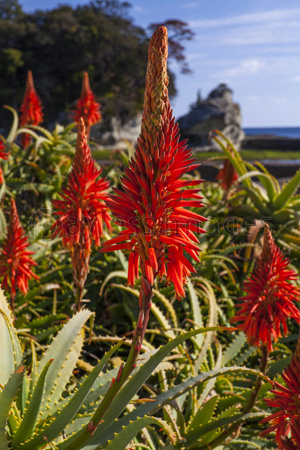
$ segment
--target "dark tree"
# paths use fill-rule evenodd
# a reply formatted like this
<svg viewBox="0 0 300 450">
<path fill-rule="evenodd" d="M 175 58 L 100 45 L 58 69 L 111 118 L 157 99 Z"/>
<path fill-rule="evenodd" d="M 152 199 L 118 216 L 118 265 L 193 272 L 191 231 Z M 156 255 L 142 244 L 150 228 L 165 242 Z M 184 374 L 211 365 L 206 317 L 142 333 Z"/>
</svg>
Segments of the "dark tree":
<svg viewBox="0 0 300 450">
<path fill-rule="evenodd" d="M 16 0 L 6 0 L 0 4 L 0 96 L 2 104 L 8 104 L 18 109 L 21 103 L 24 92 L 27 71 L 32 70 L 37 91 L 44 105 L 45 125 L 53 124 L 56 120 L 63 121 L 68 120 L 68 115 L 80 95 L 82 75 L 84 71 L 88 71 L 92 88 L 102 106 L 104 127 L 108 125 L 112 116 L 117 116 L 123 123 L 142 109 L 149 38 L 144 29 L 133 24 L 129 16 L 129 3 L 116 0 L 96 0 L 86 5 L 73 8 L 69 6 L 61 6 L 49 11 L 37 11 L 31 14 L 23 13 Z M 170 56 L 184 62 L 183 48 L 176 49 L 176 40 L 184 36 L 190 37 L 183 23 L 176 21 L 169 21 L 170 39 Z M 7 127 L 10 119 L 9 112 L 0 109 L 0 128 Z M 170 94 L 175 92 L 173 73 L 170 73 Z"/>
<path fill-rule="evenodd" d="M 23 14 L 22 8 L 18 1 L 19 0 L 1 0 L 0 3 L 0 19 L 9 20 L 15 19 L 19 17 Z"/>
</svg>

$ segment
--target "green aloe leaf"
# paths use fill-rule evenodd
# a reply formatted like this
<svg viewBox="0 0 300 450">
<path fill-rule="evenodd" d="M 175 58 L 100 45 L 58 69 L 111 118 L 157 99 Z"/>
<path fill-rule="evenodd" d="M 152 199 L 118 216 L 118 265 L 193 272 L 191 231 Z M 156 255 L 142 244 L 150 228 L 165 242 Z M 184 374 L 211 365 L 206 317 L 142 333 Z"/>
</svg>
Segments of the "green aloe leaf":
<svg viewBox="0 0 300 450">
<path fill-rule="evenodd" d="M 219 376 L 236 373 L 245 373 L 259 376 L 268 382 L 268 377 L 252 369 L 234 366 L 232 367 L 219 368 L 201 374 L 191 378 L 158 395 L 154 400 L 154 401 L 143 404 L 130 413 L 113 423 L 109 421 L 110 425 L 108 428 L 107 421 L 100 425 L 88 443 L 84 446 L 84 450 L 97 450 L 107 442 L 114 434 L 118 432 L 131 421 L 134 421 L 138 418 L 147 415 L 151 416 L 157 413 L 164 405 L 168 404 L 181 395 L 199 385 Z M 66 446 L 62 445 L 59 449 L 77 450 L 77 446 Z M 200 427 L 203 428 L 203 434 L 211 431 L 214 427 L 206 429 L 206 425 Z M 197 434 L 199 427 L 195 430 L 191 430 L 190 434 Z M 112 408 L 115 408 L 116 404 L 112 404 Z M 122 390 L 119 395 L 122 394 Z"/>
<path fill-rule="evenodd" d="M 281 210 L 289 201 L 300 185 L 300 168 L 295 175 L 289 181 L 284 187 L 280 193 L 275 199 L 272 205 L 272 209 L 275 211 L 277 210 Z"/>
<path fill-rule="evenodd" d="M 162 293 L 157 290 L 153 289 L 154 298 L 152 299 L 155 301 L 159 300 L 162 304 L 166 310 L 169 314 L 170 315 L 170 319 L 174 328 L 178 328 L 179 327 L 177 315 L 175 310 L 172 304 Z"/>
<path fill-rule="evenodd" d="M 115 351 L 122 345 L 123 341 L 121 341 L 113 347 L 101 360 L 93 370 L 86 378 L 75 393 L 70 400 L 60 411 L 56 413 L 55 418 L 48 422 L 44 423 L 42 428 L 37 430 L 35 436 L 25 443 L 13 448 L 19 448 L 23 450 L 37 450 L 45 444 L 45 437 L 50 443 L 61 434 L 66 426 L 70 423 L 82 405 L 100 373 Z"/>
<path fill-rule="evenodd" d="M 44 367 L 42 372 L 39 378 L 27 409 L 22 419 L 22 421 L 13 439 L 12 444 L 12 448 L 15 448 L 23 442 L 30 438 L 34 431 L 35 426 L 37 422 L 39 414 L 43 399 L 45 389 L 46 377 L 48 371 L 53 361 L 54 360 L 50 360 Z"/>
<path fill-rule="evenodd" d="M 271 212 L 268 207 L 262 195 L 261 191 L 252 186 L 250 187 L 245 188 L 246 190 L 249 194 L 251 198 L 254 205 L 264 217 L 269 217 L 271 216 Z"/>
<path fill-rule="evenodd" d="M 52 134 L 45 128 L 40 126 L 34 125 L 30 125 L 29 127 L 34 130 L 36 130 L 40 132 L 46 136 L 49 140 L 52 140 L 53 138 Z"/>
<path fill-rule="evenodd" d="M 7 382 L 10 376 L 17 368 L 21 364 L 22 358 L 22 354 L 19 341 L 13 324 L 13 317 L 9 306 L 7 302 L 3 292 L 0 287 L 0 340 L 1 344 L 0 361 L 0 385 L 4 386 Z"/>
<path fill-rule="evenodd" d="M 209 282 L 206 278 L 202 277 L 195 277 L 190 281 L 195 282 L 199 282 L 202 289 L 208 302 L 209 313 L 208 318 L 206 325 L 208 327 L 216 327 L 218 323 L 218 319 L 217 304 L 214 292 Z M 194 364 L 194 369 L 197 374 L 203 361 L 206 356 L 207 351 L 211 343 L 213 336 L 210 332 L 205 337 L 200 350 L 197 356 L 196 360 Z"/>
<path fill-rule="evenodd" d="M 201 328 L 204 326 L 203 321 L 200 304 L 200 301 L 198 297 L 195 289 L 190 279 L 189 279 L 187 284 L 189 295 L 191 301 L 193 320 L 195 326 Z M 203 334 L 200 334 L 195 337 L 195 339 L 200 348 L 202 344 L 204 339 Z"/>
<path fill-rule="evenodd" d="M 29 391 L 29 384 L 27 375 L 25 374 L 22 381 L 22 387 L 16 399 L 16 404 L 17 406 L 22 416 L 24 412 L 26 407 L 26 402 L 28 397 Z"/>
<path fill-rule="evenodd" d="M 52 342 L 44 354 L 37 367 L 37 374 L 39 375 L 49 360 L 54 359 L 53 363 L 49 369 L 45 391 L 45 399 L 48 400 L 44 402 L 43 409 L 45 412 L 54 405 L 55 401 L 59 400 L 74 369 L 79 358 L 83 344 L 84 334 L 83 327 L 87 320 L 91 317 L 92 313 L 87 310 L 82 310 L 71 318 L 68 323 L 66 323 Z"/>
<path fill-rule="evenodd" d="M 9 450 L 9 447 L 5 431 L 6 423 L 8 418 L 11 405 L 21 385 L 24 372 L 24 367 L 20 366 L 15 373 L 12 374 L 3 389 L 0 393 L 0 450 Z"/>
<path fill-rule="evenodd" d="M 167 436 L 173 440 L 174 431 L 164 420 L 153 417 L 146 417 L 140 418 L 130 423 L 126 426 L 118 433 L 115 436 L 111 441 L 108 441 L 108 445 L 103 450 L 124 450 L 127 445 L 143 428 L 149 425 L 157 425 L 166 432 Z M 102 450 L 104 448 L 99 446 L 98 450 Z"/>
<path fill-rule="evenodd" d="M 198 330 L 194 330 L 180 335 L 161 348 L 133 375 L 120 391 L 112 402 L 107 412 L 104 417 L 104 422 L 99 425 L 92 437 L 87 436 L 86 428 L 80 431 L 67 442 L 61 443 L 58 450 L 79 450 L 82 448 L 91 450 L 96 449 L 99 444 L 106 442 L 101 438 L 104 436 L 104 432 L 119 416 L 133 397 L 139 390 L 156 368 L 169 353 L 180 344 L 186 340 L 195 336 L 199 333 L 205 333 L 213 331 L 218 331 L 229 330 L 225 327 L 213 327 L 209 328 L 203 328 Z M 77 439 L 81 440 L 83 435 L 86 436 L 86 442 L 90 445 L 82 447 L 82 444 L 78 447 L 76 443 Z M 98 442 L 100 438 L 102 442 Z M 118 423 L 122 421 L 119 419 Z M 114 423 L 112 428 L 114 428 Z"/>
<path fill-rule="evenodd" d="M 35 388 L 38 375 L 37 374 L 37 359 L 35 345 L 33 339 L 30 339 L 31 353 L 32 357 L 31 368 L 30 382 L 29 389 L 28 397 L 29 401 L 32 396 Z"/>
<path fill-rule="evenodd" d="M 236 357 L 244 345 L 246 341 L 246 337 L 244 333 L 242 332 L 236 335 L 233 340 L 228 346 L 223 354 L 222 361 L 222 365 L 226 365 Z"/>
<path fill-rule="evenodd" d="M 198 410 L 193 418 L 188 430 L 191 430 L 196 428 L 201 425 L 210 421 L 212 416 L 214 412 L 214 410 L 218 400 L 218 395 L 215 395 L 209 399 L 203 406 L 202 408 Z"/>
<path fill-rule="evenodd" d="M 7 222 L 4 214 L 2 209 L 0 207 L 0 238 L 3 239 L 6 234 L 7 230 Z M 5 184 L 5 183 L 6 182 L 2 183 Z"/>
<path fill-rule="evenodd" d="M 196 448 L 195 442 L 208 432 L 224 426 L 236 425 L 237 426 L 249 420 L 258 419 L 263 417 L 268 413 L 262 412 L 258 413 L 238 414 L 231 417 L 226 417 L 221 419 L 217 419 L 210 422 L 204 425 L 200 426 L 195 430 L 192 430 L 185 438 L 183 445 L 178 444 L 178 443 L 174 445 L 172 444 L 165 447 L 164 450 L 181 450 L 184 448 L 188 449 L 192 448 L 196 450 L 208 450 L 208 448 L 213 449 L 222 442 L 217 443 L 216 446 L 208 447 L 207 443 L 203 444 L 199 443 Z"/>
<path fill-rule="evenodd" d="M 280 187 L 278 182 L 276 178 L 268 172 L 268 171 L 261 163 L 257 161 L 255 164 L 259 167 L 264 174 L 269 175 L 266 177 L 259 175 L 258 178 L 266 190 L 268 194 L 270 200 L 273 201 L 275 195 L 279 193 L 280 191 Z"/>
<path fill-rule="evenodd" d="M 115 277 L 119 277 L 125 279 L 127 279 L 127 272 L 125 271 L 116 271 L 112 272 L 106 277 L 101 286 L 100 293 L 99 292 L 100 297 L 102 295 L 107 284 L 111 279 Z"/>
<path fill-rule="evenodd" d="M 232 405 L 228 409 L 221 411 L 222 412 L 215 417 L 214 417 L 213 421 L 218 421 L 224 418 L 230 418 L 232 417 L 239 412 L 238 408 L 236 404 Z M 222 434 L 222 429 L 216 428 L 208 432 L 201 435 L 201 439 L 204 443 L 208 443 L 214 440 L 219 436 Z M 207 424 L 210 421 L 206 421 L 203 425 Z M 191 437 L 191 440 L 193 440 L 193 437 Z M 191 431 L 192 435 L 193 431 Z"/>
<path fill-rule="evenodd" d="M 198 405 L 200 409 L 201 407 L 207 399 L 209 395 L 212 395 L 212 391 L 216 383 L 217 379 L 216 378 L 212 378 L 206 382 L 204 387 L 201 391 L 201 395 L 200 396 L 197 400 L 197 405 Z M 216 343 L 218 350 L 218 355 L 216 360 L 215 363 L 214 369 L 218 369 L 221 367 L 222 359 L 222 348 L 221 344 L 216 341 Z"/>
<path fill-rule="evenodd" d="M 5 105 L 4 108 L 5 108 L 12 112 L 13 116 L 13 121 L 12 126 L 10 130 L 9 134 L 6 140 L 6 142 L 10 145 L 12 144 L 16 137 L 19 122 L 18 117 L 17 111 L 13 108 L 9 106 Z"/>
</svg>

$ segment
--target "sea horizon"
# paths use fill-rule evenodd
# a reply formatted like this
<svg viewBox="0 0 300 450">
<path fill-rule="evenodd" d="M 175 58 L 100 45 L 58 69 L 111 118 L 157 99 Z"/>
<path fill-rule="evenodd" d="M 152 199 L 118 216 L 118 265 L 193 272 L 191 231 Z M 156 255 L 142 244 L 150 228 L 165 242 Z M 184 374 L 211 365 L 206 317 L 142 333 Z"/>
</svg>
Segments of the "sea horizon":
<svg viewBox="0 0 300 450">
<path fill-rule="evenodd" d="M 295 126 L 293 127 L 243 127 L 244 133 L 245 131 L 246 136 L 263 135 L 272 135 L 277 137 L 292 138 L 300 138 L 300 126 Z"/>
</svg>

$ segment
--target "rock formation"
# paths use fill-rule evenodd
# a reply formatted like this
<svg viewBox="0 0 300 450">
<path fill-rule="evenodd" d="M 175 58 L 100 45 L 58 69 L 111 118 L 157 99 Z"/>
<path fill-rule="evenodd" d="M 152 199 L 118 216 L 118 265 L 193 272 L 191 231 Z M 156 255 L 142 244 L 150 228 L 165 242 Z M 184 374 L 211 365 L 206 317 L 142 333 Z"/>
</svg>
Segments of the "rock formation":
<svg viewBox="0 0 300 450">
<path fill-rule="evenodd" d="M 189 143 L 194 147 L 204 147 L 208 149 L 214 146 L 214 142 L 209 142 L 208 138 L 210 131 L 216 128 L 223 132 L 238 148 L 245 135 L 241 127 L 242 120 L 240 108 L 238 104 L 233 102 L 232 95 L 232 90 L 228 88 L 226 84 L 222 83 L 217 88 L 210 92 L 206 100 L 202 100 L 198 92 L 196 103 L 191 108 L 190 112 L 178 119 L 182 137 L 189 139 Z"/>
<path fill-rule="evenodd" d="M 101 127 L 94 126 L 94 128 L 92 136 L 96 139 L 99 144 L 106 146 L 113 146 L 113 148 L 117 144 L 118 148 L 122 147 L 122 140 L 127 140 L 134 143 L 136 142 L 141 130 L 141 121 L 142 115 L 140 112 L 136 117 L 123 124 L 115 117 L 111 119 L 109 131 L 103 131 L 103 128 Z M 124 149 L 126 146 L 124 143 Z"/>
<path fill-rule="evenodd" d="M 226 84 L 220 84 L 217 88 L 210 92 L 206 100 L 202 100 L 199 91 L 195 103 L 191 108 L 190 112 L 178 119 L 180 127 L 181 137 L 189 139 L 189 144 L 195 148 L 199 147 L 207 149 L 217 147 L 215 143 L 208 141 L 209 132 L 216 128 L 221 131 L 239 148 L 241 142 L 244 138 L 244 133 L 241 127 L 241 113 L 239 105 L 233 102 L 232 95 L 232 90 L 227 87 Z M 94 126 L 92 136 L 101 144 L 105 146 L 122 146 L 121 141 L 125 139 L 135 143 L 140 133 L 141 121 L 141 113 L 123 125 L 116 117 L 111 120 L 109 131 L 103 131 L 103 127 Z"/>
</svg>

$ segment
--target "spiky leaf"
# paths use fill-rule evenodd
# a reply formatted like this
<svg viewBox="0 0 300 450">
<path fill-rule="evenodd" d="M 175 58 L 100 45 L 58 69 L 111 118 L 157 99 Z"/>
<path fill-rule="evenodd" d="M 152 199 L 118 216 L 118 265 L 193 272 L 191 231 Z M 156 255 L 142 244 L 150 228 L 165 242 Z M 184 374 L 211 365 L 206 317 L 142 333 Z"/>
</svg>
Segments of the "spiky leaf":
<svg viewBox="0 0 300 450">
<path fill-rule="evenodd" d="M 40 374 L 49 360 L 54 359 L 53 363 L 48 371 L 46 388 L 45 389 L 45 398 L 47 398 L 43 409 L 45 410 L 47 404 L 49 409 L 55 401 L 59 400 L 62 393 L 75 367 L 81 352 L 84 337 L 82 329 L 85 323 L 90 317 L 93 314 L 87 310 L 82 310 L 71 318 L 68 323 L 66 323 L 52 342 L 40 361 L 37 368 L 37 373 Z"/>
<path fill-rule="evenodd" d="M 21 364 L 22 358 L 22 354 L 19 341 L 13 324 L 13 319 L 12 314 L 5 297 L 3 292 L 0 287 L 0 340 L 1 344 L 0 361 L 0 385 L 4 386 L 7 382 L 10 376 L 17 368 Z"/>
<path fill-rule="evenodd" d="M 0 446 L 1 450 L 9 450 L 9 447 L 5 431 L 6 424 L 11 406 L 12 403 L 22 382 L 22 380 L 24 373 L 24 367 L 20 366 L 15 373 L 12 374 L 4 388 L 0 394 Z"/>
</svg>

